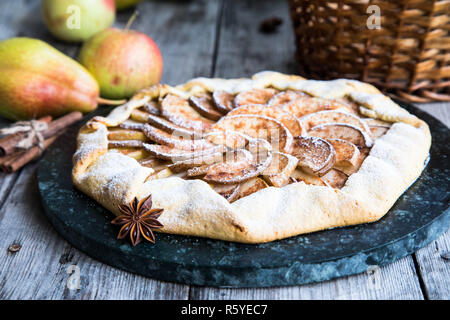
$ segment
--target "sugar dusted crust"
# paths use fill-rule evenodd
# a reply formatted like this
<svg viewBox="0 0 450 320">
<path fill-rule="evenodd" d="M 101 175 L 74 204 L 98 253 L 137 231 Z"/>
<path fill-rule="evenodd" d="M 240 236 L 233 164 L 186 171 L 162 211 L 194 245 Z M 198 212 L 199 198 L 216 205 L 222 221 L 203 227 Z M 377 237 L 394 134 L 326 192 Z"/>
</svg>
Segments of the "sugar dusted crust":
<svg viewBox="0 0 450 320">
<path fill-rule="evenodd" d="M 77 150 L 74 155 L 72 177 L 74 185 L 115 214 L 119 214 L 118 204 L 129 202 L 136 196 L 139 200 L 151 193 L 155 207 L 165 208 L 164 213 L 159 219 L 164 226 L 162 232 L 249 243 L 261 243 L 326 229 L 376 221 L 385 215 L 398 198 L 421 174 L 431 143 L 431 136 L 427 124 L 399 106 L 372 86 L 358 81 L 342 79 L 329 81 L 307 80 L 301 77 L 266 71 L 255 74 L 251 79 L 219 79 L 197 78 L 179 86 L 157 85 L 139 93 L 128 103 L 115 109 L 106 117 L 95 117 L 80 130 Z M 131 111 L 156 97 L 161 97 L 170 93 L 186 99 L 195 94 L 223 90 L 233 94 L 254 88 L 268 88 L 283 90 L 294 90 L 306 92 L 311 96 L 332 99 L 347 97 L 360 105 L 360 113 L 368 117 L 394 123 L 386 133 L 376 140 L 369 154 L 357 172 L 351 175 L 341 190 L 329 187 L 308 185 L 303 182 L 293 183 L 281 188 L 269 187 L 230 203 L 217 193 L 203 180 L 186 180 L 176 177 L 145 181 L 154 171 L 150 168 L 141 166 L 135 159 L 108 148 L 107 128 L 118 125 L 130 117 Z"/>
</svg>

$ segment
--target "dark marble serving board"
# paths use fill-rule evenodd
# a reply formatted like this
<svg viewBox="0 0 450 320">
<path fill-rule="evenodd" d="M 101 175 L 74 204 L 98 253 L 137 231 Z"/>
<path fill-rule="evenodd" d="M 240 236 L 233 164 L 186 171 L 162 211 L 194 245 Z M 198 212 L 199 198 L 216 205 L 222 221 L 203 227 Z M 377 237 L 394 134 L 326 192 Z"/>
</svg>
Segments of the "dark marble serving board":
<svg viewBox="0 0 450 320">
<path fill-rule="evenodd" d="M 110 224 L 113 215 L 96 202 L 74 188 L 71 181 L 72 154 L 75 150 L 75 139 L 79 126 L 94 114 L 87 115 L 81 123 L 73 126 L 48 149 L 40 162 L 37 176 L 39 188 L 46 215 L 60 235 L 76 247 L 91 256 L 109 265 L 156 279 L 189 284 L 228 287 L 260 287 L 294 285 L 323 281 L 338 277 L 364 272 L 371 266 L 382 266 L 401 258 L 423 247 L 446 231 L 450 227 L 449 191 L 450 179 L 449 159 L 450 153 L 450 132 L 444 124 L 427 114 L 410 105 L 403 106 L 430 124 L 433 138 L 429 162 L 420 178 L 405 192 L 385 217 L 375 223 L 328 230 L 258 245 L 251 245 L 192 237 L 158 234 L 156 244 L 145 243 L 133 248 L 127 241 L 116 240 L 118 228 Z M 107 114 L 112 108 L 104 108 L 94 113 Z"/>
</svg>

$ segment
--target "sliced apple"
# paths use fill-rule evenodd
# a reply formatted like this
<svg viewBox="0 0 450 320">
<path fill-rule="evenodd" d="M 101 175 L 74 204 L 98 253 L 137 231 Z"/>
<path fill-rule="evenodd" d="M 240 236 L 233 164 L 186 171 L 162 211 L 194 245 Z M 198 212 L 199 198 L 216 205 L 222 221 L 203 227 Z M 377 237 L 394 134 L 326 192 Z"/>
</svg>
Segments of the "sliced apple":
<svg viewBox="0 0 450 320">
<path fill-rule="evenodd" d="M 373 140 L 375 140 L 379 138 L 385 134 L 391 128 L 387 126 L 381 126 L 375 125 L 377 126 L 370 126 L 370 135 Z"/>
<path fill-rule="evenodd" d="M 359 128 L 364 131 L 368 133 L 370 128 L 358 117 L 352 114 L 345 112 L 334 110 L 326 110 L 313 113 L 305 116 L 299 119 L 302 124 L 306 130 L 312 129 L 311 128 L 322 124 L 341 123 L 352 125 Z"/>
<path fill-rule="evenodd" d="M 290 153 L 293 137 L 289 130 L 279 121 L 269 117 L 257 115 L 235 115 L 233 116 L 227 116 L 223 118 L 211 128 L 215 131 L 235 131 L 243 133 L 252 137 L 264 139 L 270 142 L 274 150 Z"/>
<path fill-rule="evenodd" d="M 226 114 L 234 108 L 234 95 L 222 90 L 215 90 L 212 95 L 213 101 L 217 110 L 223 114 Z"/>
<path fill-rule="evenodd" d="M 302 127 L 298 119 L 293 115 L 279 108 L 275 107 L 269 107 L 262 105 L 247 105 L 236 108 L 228 113 L 227 116 L 240 115 L 257 115 L 266 116 L 277 120 L 286 126 L 293 136 L 303 135 L 305 132 Z"/>
<path fill-rule="evenodd" d="M 144 110 L 150 114 L 158 116 L 161 114 L 160 105 L 155 101 L 149 101 L 142 107 Z"/>
<path fill-rule="evenodd" d="M 281 107 L 287 104 L 302 98 L 307 97 L 309 96 L 304 93 L 299 91 L 295 91 L 287 90 L 288 91 L 281 92 L 275 95 L 269 100 L 267 104 L 270 106 L 279 107 Z"/>
<path fill-rule="evenodd" d="M 321 178 L 314 174 L 305 171 L 300 168 L 295 170 L 294 171 L 291 175 L 291 179 L 293 183 L 298 182 L 304 181 L 303 182 L 310 185 L 323 186 L 327 186 Z"/>
<path fill-rule="evenodd" d="M 227 200 L 230 202 L 234 201 L 238 198 L 241 184 L 224 185 L 222 184 L 210 184 L 210 185 L 213 189 L 215 191 L 222 196 Z"/>
<path fill-rule="evenodd" d="M 342 166 L 353 166 L 357 163 L 360 152 L 356 145 L 348 141 L 340 139 L 326 139 L 333 147 L 336 153 L 336 158 L 335 165 Z"/>
<path fill-rule="evenodd" d="M 150 125 L 146 124 L 143 129 L 144 134 L 148 137 L 151 141 L 177 149 L 188 150 L 192 151 L 199 150 L 209 149 L 215 146 L 207 141 L 203 139 L 194 139 L 190 136 L 185 137 L 181 134 L 177 133 L 170 134 L 164 131 Z"/>
<path fill-rule="evenodd" d="M 275 95 L 277 91 L 274 89 L 270 88 L 267 88 L 263 89 L 253 89 L 246 91 L 244 91 L 240 93 L 235 97 L 234 102 L 235 107 L 239 107 L 244 105 L 253 104 L 265 104 Z"/>
<path fill-rule="evenodd" d="M 143 146 L 143 141 L 137 140 L 120 140 L 114 141 L 110 140 L 108 143 L 108 148 L 138 148 Z"/>
<path fill-rule="evenodd" d="M 283 110 L 285 110 L 291 113 L 295 116 L 299 118 L 311 113 L 327 110 L 335 110 L 341 108 L 347 108 L 344 104 L 334 100 L 305 96 L 301 97 L 301 98 L 288 103 L 282 106 Z"/>
<path fill-rule="evenodd" d="M 330 143 L 323 139 L 315 137 L 295 137 L 293 142 L 291 154 L 297 158 L 298 162 L 297 166 L 315 174 L 322 175 L 334 165 L 336 158 L 336 154 L 334 149 Z"/>
<path fill-rule="evenodd" d="M 236 200 L 239 199 L 246 197 L 256 192 L 268 187 L 268 184 L 262 179 L 258 177 L 254 177 L 244 182 L 240 185 L 240 188 L 239 193 Z"/>
<path fill-rule="evenodd" d="M 264 170 L 263 175 L 264 179 L 270 184 L 276 187 L 282 187 L 288 184 L 290 177 L 297 167 L 298 159 L 295 157 L 285 153 L 273 152 L 272 156 L 272 160 L 269 167 Z"/>
<path fill-rule="evenodd" d="M 209 129 L 212 123 L 212 121 L 202 116 L 190 106 L 188 101 L 182 98 L 172 94 L 167 94 L 164 98 L 161 103 L 161 112 L 162 116 L 175 124 L 185 128 L 193 130 L 199 132 Z"/>
<path fill-rule="evenodd" d="M 186 160 L 193 159 L 209 154 L 219 152 L 224 152 L 227 150 L 222 146 L 215 146 L 209 149 L 202 150 L 198 151 L 189 151 L 181 149 L 177 149 L 170 146 L 164 145 L 150 144 L 144 143 L 143 146 L 146 151 L 151 155 L 159 159 L 165 160 L 169 160 L 173 162 Z"/>
<path fill-rule="evenodd" d="M 189 137 L 193 139 L 199 139 L 202 137 L 202 133 L 198 133 L 192 130 L 187 129 L 172 123 L 164 118 L 157 116 L 153 115 L 149 115 L 148 118 L 148 123 L 151 125 L 168 133 L 174 134 L 178 136 Z"/>
<path fill-rule="evenodd" d="M 218 112 L 215 108 L 211 97 L 205 94 L 204 95 L 198 96 L 192 96 L 189 98 L 189 102 L 192 107 L 201 115 L 211 120 L 217 121 L 218 120 L 222 117 L 222 114 Z"/>
<path fill-rule="evenodd" d="M 311 136 L 326 139 L 341 139 L 346 140 L 356 145 L 361 148 L 364 147 L 371 147 L 373 143 L 368 133 L 352 125 L 347 124 L 335 123 L 330 124 L 322 124 L 314 127 L 309 130 L 307 134 Z"/>
<path fill-rule="evenodd" d="M 343 187 L 348 179 L 348 175 L 342 171 L 334 168 L 330 170 L 324 175 L 321 178 L 328 186 L 339 189 Z"/>
</svg>

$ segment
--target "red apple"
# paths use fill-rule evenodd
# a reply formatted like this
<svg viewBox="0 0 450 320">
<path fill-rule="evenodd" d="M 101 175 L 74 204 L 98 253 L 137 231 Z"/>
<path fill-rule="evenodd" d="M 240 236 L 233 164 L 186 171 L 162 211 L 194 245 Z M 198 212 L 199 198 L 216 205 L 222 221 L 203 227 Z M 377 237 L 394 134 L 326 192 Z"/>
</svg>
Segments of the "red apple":
<svg viewBox="0 0 450 320">
<path fill-rule="evenodd" d="M 128 98 L 141 89 L 159 83 L 162 75 L 163 67 L 163 61 L 159 48 L 152 39 L 145 34 L 134 30 L 110 28 L 95 35 L 84 43 L 79 56 L 79 60 L 91 73 L 98 82 L 100 86 L 102 96 L 107 98 L 116 99 Z"/>
</svg>

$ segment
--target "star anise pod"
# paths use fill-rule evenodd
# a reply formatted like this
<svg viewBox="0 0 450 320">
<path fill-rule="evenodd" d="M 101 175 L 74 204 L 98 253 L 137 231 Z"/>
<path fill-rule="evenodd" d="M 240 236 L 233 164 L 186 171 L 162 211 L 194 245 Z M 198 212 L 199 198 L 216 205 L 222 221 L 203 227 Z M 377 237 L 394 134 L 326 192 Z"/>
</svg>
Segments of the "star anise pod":
<svg viewBox="0 0 450 320">
<path fill-rule="evenodd" d="M 136 197 L 128 204 L 117 206 L 122 214 L 114 219 L 111 223 L 122 226 L 117 237 L 119 239 L 123 239 L 129 234 L 133 246 L 135 246 L 141 242 L 143 238 L 153 243 L 155 242 L 155 238 L 152 229 L 158 229 L 164 226 L 157 220 L 162 213 L 164 209 L 160 208 L 152 209 L 152 198 L 151 194 L 149 196 L 138 201 Z"/>
</svg>

